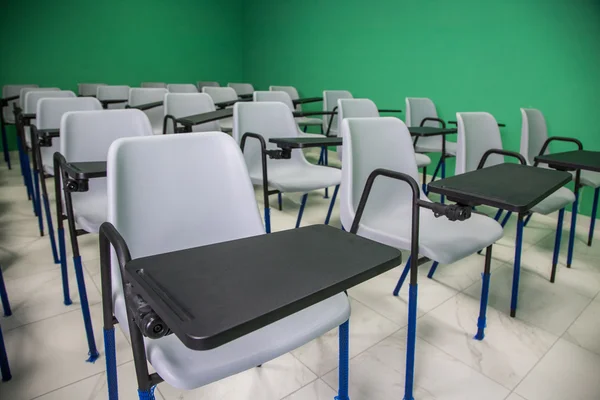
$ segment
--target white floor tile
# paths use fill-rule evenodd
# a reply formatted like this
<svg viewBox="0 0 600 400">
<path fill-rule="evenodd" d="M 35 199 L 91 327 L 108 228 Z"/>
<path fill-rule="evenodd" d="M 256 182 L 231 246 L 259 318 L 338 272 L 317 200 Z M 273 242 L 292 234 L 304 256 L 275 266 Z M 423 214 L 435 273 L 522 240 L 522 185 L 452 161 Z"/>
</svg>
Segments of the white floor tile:
<svg viewBox="0 0 600 400">
<path fill-rule="evenodd" d="M 514 391 L 528 400 L 560 400 L 564 399 L 577 400 L 591 400 L 600 399 L 600 356 L 590 352 L 561 338 L 540 362 Z"/>
<path fill-rule="evenodd" d="M 568 290 L 522 268 L 520 276 L 520 282 L 518 302 L 516 317 L 521 320 L 543 329 L 550 333 L 558 336 L 563 334 L 577 317 L 589 303 L 590 299 Z M 505 314 L 510 314 L 510 302 L 512 290 L 513 271 L 512 267 L 500 266 L 491 276 L 490 285 L 489 306 L 494 308 Z M 464 292 L 476 299 L 480 299 L 481 283 L 477 282 Z"/>
<path fill-rule="evenodd" d="M 317 380 L 307 385 L 301 389 L 291 395 L 286 397 L 281 400 L 331 400 L 338 394 L 321 380 L 317 378 Z"/>
<path fill-rule="evenodd" d="M 379 342 L 399 329 L 399 326 L 355 300 L 351 299 L 350 338 L 350 356 L 352 357 L 356 355 Z M 338 329 L 333 329 L 328 333 L 293 351 L 292 354 L 315 373 L 319 376 L 321 376 L 337 367 L 339 358 Z"/>
<path fill-rule="evenodd" d="M 590 303 L 590 304 L 568 330 L 564 335 L 563 338 L 588 350 L 600 355 L 600 299 L 596 299 Z"/>
<path fill-rule="evenodd" d="M 422 340 L 418 338 L 417 342 L 414 398 L 421 400 L 496 400 L 504 399 L 510 391 L 447 354 Z M 403 329 L 350 361 L 350 396 L 351 400 L 401 399 L 404 395 L 406 348 L 406 330 Z M 331 387 L 338 388 L 337 368 L 323 378 Z"/>
<path fill-rule="evenodd" d="M 487 309 L 487 324 L 484 341 L 475 340 L 474 336 L 477 331 L 477 322 L 480 304 L 479 300 L 463 294 L 459 294 L 418 320 L 418 336 L 511 390 L 519 383 L 555 342 L 559 338 L 540 329 L 526 324 L 492 308 Z"/>
<path fill-rule="evenodd" d="M 526 399 L 513 392 L 513 393 L 510 394 L 509 397 L 506 398 L 506 400 L 526 400 Z"/>
</svg>

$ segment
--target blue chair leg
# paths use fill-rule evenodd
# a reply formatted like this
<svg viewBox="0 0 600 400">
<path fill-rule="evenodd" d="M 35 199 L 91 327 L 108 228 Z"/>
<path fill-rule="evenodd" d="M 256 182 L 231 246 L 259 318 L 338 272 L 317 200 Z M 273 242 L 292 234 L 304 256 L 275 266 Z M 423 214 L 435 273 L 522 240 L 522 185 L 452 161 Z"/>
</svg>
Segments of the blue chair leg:
<svg viewBox="0 0 600 400">
<path fill-rule="evenodd" d="M 4 314 L 5 316 L 9 316 L 13 314 L 12 313 L 9 301 L 8 296 L 4 282 L 3 275 L 2 276 L 1 266 L 0 268 L 0 300 L 2 303 Z"/>
<path fill-rule="evenodd" d="M 339 340 L 339 371 L 338 394 L 335 398 L 335 400 L 349 400 L 349 320 L 339 326 L 339 334 L 338 332 Z"/>
<path fill-rule="evenodd" d="M 321 149 L 320 156 L 318 161 L 318 165 L 324 165 L 324 161 L 325 147 L 322 147 Z"/>
<path fill-rule="evenodd" d="M 434 274 L 435 274 L 437 268 L 439 264 L 437 261 L 434 261 L 427 275 L 429 279 L 432 279 Z"/>
<path fill-rule="evenodd" d="M 427 190 L 426 177 L 427 166 L 424 166 L 423 169 L 422 186 L 422 190 L 424 194 L 427 194 Z"/>
<path fill-rule="evenodd" d="M 282 194 L 280 193 L 278 193 L 278 206 L 280 212 L 282 209 Z"/>
<path fill-rule="evenodd" d="M 506 224 L 510 218 L 512 214 L 513 213 L 509 211 L 504 218 L 501 223 L 501 226 L 504 227 L 505 227 Z"/>
<path fill-rule="evenodd" d="M 327 216 L 325 221 L 325 225 L 328 225 L 330 221 L 330 219 L 334 206 L 338 192 L 339 188 L 339 185 L 337 185 L 334 190 L 334 191 L 330 204 Z"/>
<path fill-rule="evenodd" d="M 66 248 L 64 230 L 62 227 L 57 230 L 59 246 L 61 270 L 63 288 L 63 292 L 64 304 L 68 306 L 72 304 L 72 300 L 70 299 L 70 295 L 68 273 L 67 267 Z"/>
<path fill-rule="evenodd" d="M 596 188 L 594 192 L 594 196 L 592 212 L 589 231 L 588 238 L 588 246 L 591 246 L 593 239 L 594 232 L 595 226 L 595 222 L 597 214 L 598 203 L 599 201 L 600 187 Z"/>
<path fill-rule="evenodd" d="M 559 211 L 559 215 L 557 224 L 555 240 L 554 249 L 552 269 L 551 275 L 550 282 L 554 283 L 556 275 L 558 260 L 560 249 L 563 224 L 565 210 L 564 208 Z"/>
<path fill-rule="evenodd" d="M 108 387 L 109 400 L 118 400 L 118 391 L 117 368 L 116 357 L 115 336 L 114 327 L 110 329 L 104 329 L 104 342 L 106 362 L 107 385 Z"/>
<path fill-rule="evenodd" d="M 440 162 L 442 161 L 440 157 L 440 160 L 438 162 L 434 171 L 434 173 L 430 182 L 433 182 L 437 177 L 437 175 L 440 169 L 442 163 Z"/>
<path fill-rule="evenodd" d="M 73 257 L 75 268 L 77 282 L 81 304 L 82 311 L 88 344 L 89 350 L 89 357 L 87 361 L 92 363 L 96 361 L 99 356 L 96 346 L 93 330 L 92 323 L 86 289 L 83 272 L 83 268 L 80 255 L 79 256 Z"/>
<path fill-rule="evenodd" d="M 44 207 L 46 215 L 46 219 L 48 228 L 48 232 L 51 244 L 51 248 L 53 256 L 54 262 L 56 265 L 60 262 L 59 260 L 54 230 L 52 221 L 52 217 L 50 207 L 49 200 L 47 195 L 43 195 L 43 199 Z"/>
<path fill-rule="evenodd" d="M 400 290 L 410 270 L 410 266 L 411 256 L 409 256 L 406 263 L 405 267 L 393 292 L 393 296 L 398 296 Z"/>
<path fill-rule="evenodd" d="M 521 258 L 522 246 L 524 222 L 523 221 L 523 215 L 519 214 L 517 226 L 516 244 L 514 265 L 513 278 L 512 290 L 511 305 L 511 311 L 510 313 L 511 317 L 515 317 L 516 313 L 518 298 L 518 294 L 520 274 Z"/>
<path fill-rule="evenodd" d="M 302 198 L 302 200 L 298 215 L 296 224 L 295 228 L 299 228 L 300 226 L 301 221 L 304 209 L 307 199 L 308 194 L 304 194 Z"/>
<path fill-rule="evenodd" d="M 9 365 L 6 349 L 2 333 L 1 326 L 0 328 L 0 373 L 2 377 L 2 381 L 9 381 L 12 377 Z"/>
<path fill-rule="evenodd" d="M 503 210 L 502 209 L 498 209 L 498 210 L 495 216 L 494 215 L 494 220 L 498 221 L 502 215 L 503 214 Z"/>
<path fill-rule="evenodd" d="M 576 190 L 575 197 L 575 201 L 572 206 L 572 214 L 570 232 L 568 252 L 567 259 L 567 268 L 571 268 L 572 261 L 574 248 L 574 242 L 576 230 L 576 226 L 578 207 L 579 196 L 579 192 L 580 191 Z"/>
<path fill-rule="evenodd" d="M 270 207 L 266 206 L 264 210 L 265 227 L 266 233 L 271 233 L 270 214 Z"/>
<path fill-rule="evenodd" d="M 417 284 L 409 286 L 409 308 L 408 317 L 407 340 L 406 372 L 405 383 L 405 393 L 404 400 L 414 400 L 413 394 L 414 378 L 415 353 L 416 349 L 416 339 L 417 317 Z"/>
<path fill-rule="evenodd" d="M 156 386 L 153 386 L 147 391 L 139 389 L 138 388 L 138 392 L 139 400 L 155 400 L 154 392 Z"/>
<path fill-rule="evenodd" d="M 485 261 L 484 272 L 482 275 L 482 290 L 480 302 L 480 312 L 477 324 L 478 329 L 475 338 L 477 340 L 483 340 L 485 335 L 486 319 L 486 313 L 488 301 L 489 291 L 490 277 L 492 250 L 492 246 L 488 246 L 486 250 L 486 257 Z"/>
<path fill-rule="evenodd" d="M 524 223 L 524 227 L 526 227 L 530 220 L 533 214 L 534 213 L 531 213 L 525 218 Z"/>
</svg>

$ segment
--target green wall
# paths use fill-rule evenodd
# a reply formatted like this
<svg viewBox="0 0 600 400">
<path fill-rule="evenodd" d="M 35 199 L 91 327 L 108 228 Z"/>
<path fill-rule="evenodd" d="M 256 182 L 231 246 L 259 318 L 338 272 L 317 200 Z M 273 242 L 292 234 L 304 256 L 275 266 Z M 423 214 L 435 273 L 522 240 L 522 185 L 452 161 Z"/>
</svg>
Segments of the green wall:
<svg viewBox="0 0 600 400">
<path fill-rule="evenodd" d="M 0 71 L 0 85 L 20 83 L 36 83 L 42 86 L 55 86 L 76 91 L 77 83 L 96 82 L 137 86 L 144 81 L 155 81 L 171 83 L 194 83 L 200 80 L 215 80 L 223 83 L 242 80 L 242 0 L 31 0 L 7 1 L 3 2 L 0 14 L 0 53 L 2 57 Z"/>
<path fill-rule="evenodd" d="M 502 130 L 504 148 L 519 150 L 521 122 L 519 107 L 536 107 L 545 114 L 551 135 L 572 136 L 582 140 L 586 148 L 600 151 L 600 121 L 595 123 L 595 117 L 600 111 L 600 0 L 515 0 L 495 1 L 469 0 L 372 0 L 295 1 L 255 0 L 245 4 L 244 80 L 263 90 L 272 85 L 295 85 L 304 96 L 319 95 L 323 89 L 343 89 L 351 91 L 355 97 L 369 97 L 382 108 L 404 108 L 404 97 L 428 97 L 434 100 L 443 119 L 455 119 L 456 111 L 488 111 L 508 126 Z M 592 192 L 586 189 L 581 210 L 589 215 Z"/>
</svg>

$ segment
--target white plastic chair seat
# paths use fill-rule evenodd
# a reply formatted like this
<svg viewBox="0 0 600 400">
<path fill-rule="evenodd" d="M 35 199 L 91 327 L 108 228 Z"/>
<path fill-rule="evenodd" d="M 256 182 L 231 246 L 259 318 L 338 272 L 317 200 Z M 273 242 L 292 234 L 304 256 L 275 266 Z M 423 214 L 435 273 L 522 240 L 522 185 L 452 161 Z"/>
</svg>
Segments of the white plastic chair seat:
<svg viewBox="0 0 600 400">
<path fill-rule="evenodd" d="M 83 199 L 78 199 L 78 193 L 73 193 L 73 206 L 76 211 L 74 215 L 77 226 L 87 232 L 94 233 L 98 233 L 101 224 L 107 221 L 107 197 L 106 192 L 97 191 L 93 196 L 87 196 Z"/>
<path fill-rule="evenodd" d="M 531 211 L 539 214 L 546 215 L 559 210 L 572 203 L 575 201 L 575 197 L 574 193 L 570 190 L 566 188 L 562 187 L 532 208 Z"/>
<path fill-rule="evenodd" d="M 417 163 L 417 167 L 420 168 L 427 166 L 431 164 L 431 160 L 427 155 L 418 153 L 415 153 L 415 158 Z"/>
<path fill-rule="evenodd" d="M 282 160 L 276 168 L 269 167 L 268 172 L 268 185 L 282 192 L 291 193 L 299 192 L 304 193 L 315 190 L 339 185 L 341 182 L 341 172 L 339 169 L 314 165 L 307 162 L 300 166 L 291 164 L 287 165 L 285 164 L 289 160 Z M 253 184 L 257 185 L 262 184 L 262 170 L 250 172 L 250 177 Z"/>
<path fill-rule="evenodd" d="M 415 151 L 419 153 L 433 153 L 437 152 L 441 153 L 442 149 L 442 144 L 432 141 L 427 141 L 419 139 L 415 147 Z M 455 156 L 457 151 L 457 144 L 454 142 L 446 141 L 446 154 Z"/>
<path fill-rule="evenodd" d="M 589 171 L 583 171 L 582 169 L 580 176 L 580 183 L 585 186 L 591 187 L 592 188 L 596 188 L 600 187 L 600 173 Z"/>
<path fill-rule="evenodd" d="M 322 119 L 317 118 L 303 117 L 296 117 L 295 120 L 298 125 L 303 126 L 319 126 L 323 123 Z"/>
<path fill-rule="evenodd" d="M 219 120 L 219 125 L 222 131 L 225 132 L 232 132 L 233 128 L 233 118 L 227 118 Z"/>
<path fill-rule="evenodd" d="M 451 221 L 444 217 L 436 218 L 432 211 L 421 209 L 420 217 L 419 254 L 444 264 L 450 264 L 468 256 L 490 245 L 503 236 L 503 230 L 500 224 L 490 218 L 477 214 L 472 214 L 471 218 L 462 222 Z M 400 207 L 391 212 L 382 213 L 374 212 L 372 216 L 365 212 L 361 221 L 358 234 L 376 241 L 405 250 L 410 250 L 411 236 L 411 220 L 412 210 L 408 207 Z"/>
<path fill-rule="evenodd" d="M 185 390 L 190 390 L 257 366 L 271 360 L 297 348 L 335 328 L 350 318 L 350 307 L 347 297 L 343 292 L 330 298 L 233 341 L 209 351 L 196 351 L 188 349 L 174 334 L 157 340 L 145 339 L 148 360 L 163 379 L 172 386 Z M 125 310 L 122 296 L 118 296 L 115 303 L 115 315 L 122 323 L 118 325 L 127 330 Z"/>
</svg>

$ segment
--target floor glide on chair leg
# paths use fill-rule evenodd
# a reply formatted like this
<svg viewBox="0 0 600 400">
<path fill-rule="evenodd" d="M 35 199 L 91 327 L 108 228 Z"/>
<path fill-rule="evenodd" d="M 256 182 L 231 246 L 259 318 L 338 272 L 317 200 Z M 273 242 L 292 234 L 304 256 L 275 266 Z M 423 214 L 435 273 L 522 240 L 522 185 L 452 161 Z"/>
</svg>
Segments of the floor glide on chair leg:
<svg viewBox="0 0 600 400">
<path fill-rule="evenodd" d="M 486 250 L 484 272 L 482 275 L 482 290 L 480 304 L 480 312 L 477 324 L 478 329 L 474 339 L 478 340 L 483 340 L 485 336 L 486 318 L 486 313 L 488 301 L 489 291 L 490 277 L 492 250 L 492 246 L 488 246 Z"/>
<path fill-rule="evenodd" d="M 428 273 L 427 277 L 430 279 L 432 279 L 434 274 L 435 274 L 437 268 L 439 264 L 436 260 L 432 265 L 429 272 Z"/>
</svg>

